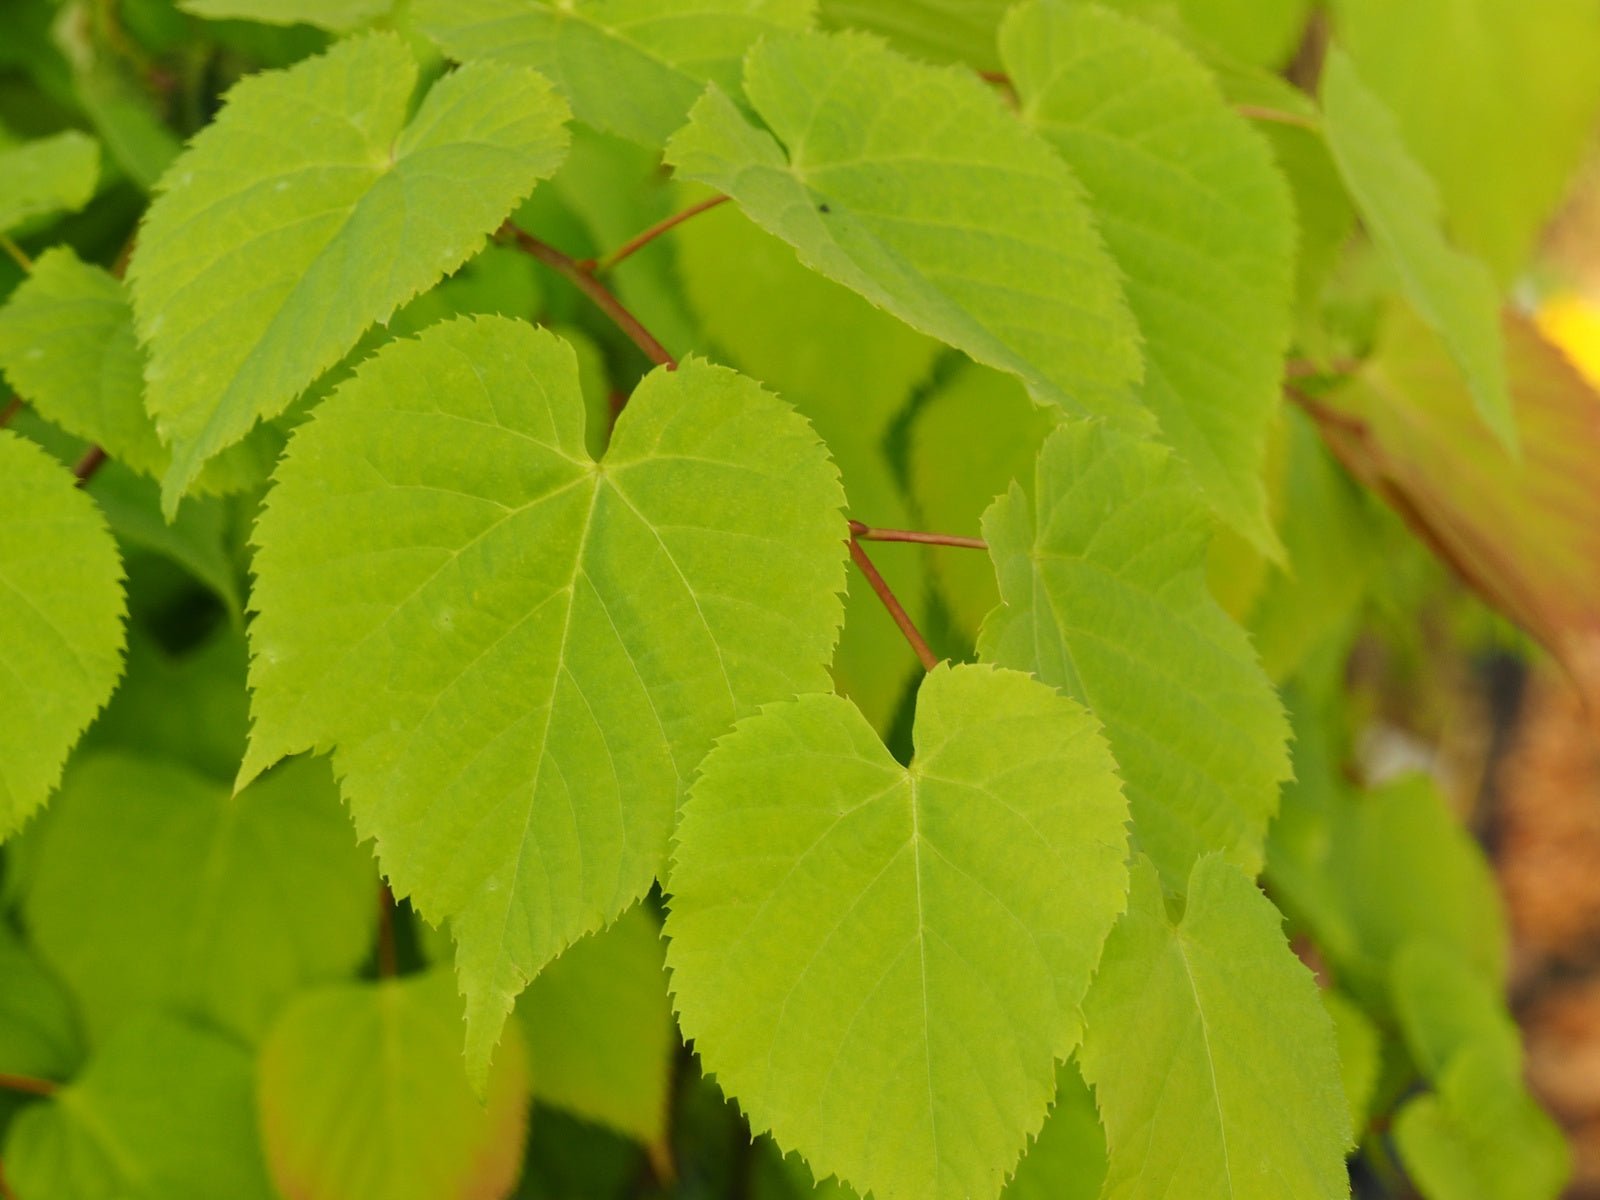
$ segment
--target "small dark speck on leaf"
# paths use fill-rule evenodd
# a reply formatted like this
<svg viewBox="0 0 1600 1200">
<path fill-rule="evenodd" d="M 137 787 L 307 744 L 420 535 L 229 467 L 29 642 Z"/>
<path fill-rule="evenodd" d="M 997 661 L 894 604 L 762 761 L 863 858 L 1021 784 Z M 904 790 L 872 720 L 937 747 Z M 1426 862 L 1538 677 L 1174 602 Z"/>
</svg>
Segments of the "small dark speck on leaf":
<svg viewBox="0 0 1600 1200">
<path fill-rule="evenodd" d="M 825 204 L 819 204 L 818 208 L 819 212 L 826 214 L 831 211 L 829 205 Z"/>
</svg>

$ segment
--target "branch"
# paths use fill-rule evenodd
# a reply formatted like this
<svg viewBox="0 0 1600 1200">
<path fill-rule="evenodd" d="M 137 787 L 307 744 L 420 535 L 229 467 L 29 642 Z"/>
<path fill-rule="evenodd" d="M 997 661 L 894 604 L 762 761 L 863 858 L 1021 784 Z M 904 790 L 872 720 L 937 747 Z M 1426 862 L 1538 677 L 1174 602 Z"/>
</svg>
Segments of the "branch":
<svg viewBox="0 0 1600 1200">
<path fill-rule="evenodd" d="M 31 1076 L 4 1073 L 0 1073 L 0 1089 L 38 1096 L 51 1096 L 59 1087 L 55 1082 Z"/>
<path fill-rule="evenodd" d="M 510 238 L 517 247 L 566 278 L 593 302 L 634 342 L 650 361 L 676 370 L 676 360 L 616 298 L 613 294 L 575 259 L 508 223 L 502 229 L 502 236 Z"/>
<path fill-rule="evenodd" d="M 0 428 L 5 428 L 20 412 L 25 405 L 20 396 L 13 396 L 0 412 Z"/>
<path fill-rule="evenodd" d="M 701 201 L 652 225 L 612 252 L 596 260 L 586 260 L 576 264 L 591 274 L 600 274 L 608 271 L 664 233 L 692 217 L 726 202 L 730 197 L 719 194 Z"/>
<path fill-rule="evenodd" d="M 853 538 L 870 541 L 911 543 L 972 549 L 988 550 L 987 543 L 982 539 L 948 534 L 872 527 L 855 520 L 849 520 L 849 526 Z"/>
<path fill-rule="evenodd" d="M 72 473 L 76 478 L 78 487 L 85 485 L 105 462 L 108 458 L 105 450 L 98 445 L 91 445 L 75 465 Z"/>
<path fill-rule="evenodd" d="M 1319 130 L 1320 124 L 1315 118 L 1262 105 L 1242 103 L 1234 105 L 1236 113 L 1250 119 L 1298 127 L 1314 131 Z"/>
<path fill-rule="evenodd" d="M 939 661 L 858 541 L 854 535 L 848 540 L 851 557 L 900 629 L 925 669 L 931 671 L 937 666 Z"/>
</svg>

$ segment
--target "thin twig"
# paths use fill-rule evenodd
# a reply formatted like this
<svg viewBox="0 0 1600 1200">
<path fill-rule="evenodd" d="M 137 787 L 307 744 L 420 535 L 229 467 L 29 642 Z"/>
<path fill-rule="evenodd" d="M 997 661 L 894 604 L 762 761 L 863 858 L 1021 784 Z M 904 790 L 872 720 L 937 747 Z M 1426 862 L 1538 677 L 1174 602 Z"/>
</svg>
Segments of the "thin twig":
<svg viewBox="0 0 1600 1200">
<path fill-rule="evenodd" d="M 0 1073 L 0 1089 L 39 1096 L 51 1096 L 59 1087 L 55 1082 L 31 1076 L 6 1073 Z"/>
<path fill-rule="evenodd" d="M 982 539 L 948 534 L 872 527 L 853 519 L 848 522 L 853 537 L 860 540 L 911 543 L 983 550 L 988 550 L 987 543 Z"/>
<path fill-rule="evenodd" d="M 376 965 L 378 975 L 383 978 L 392 978 L 398 973 L 398 963 L 394 925 L 394 914 L 396 903 L 391 888 L 385 883 L 380 883 L 378 898 L 378 911 Z"/>
<path fill-rule="evenodd" d="M 75 465 L 72 472 L 76 478 L 78 486 L 84 486 L 107 460 L 107 455 L 104 449 L 98 445 L 91 445 Z"/>
<path fill-rule="evenodd" d="M 849 541 L 849 548 L 852 559 L 860 570 L 903 634 L 925 669 L 931 671 L 937 666 L 939 661 L 858 541 L 853 535 Z"/>
<path fill-rule="evenodd" d="M 560 274 L 586 295 L 635 343 L 650 361 L 676 370 L 677 362 L 672 356 L 603 284 L 571 257 L 508 223 L 502 230 L 520 249 Z"/>
<path fill-rule="evenodd" d="M 23 409 L 24 403 L 19 396 L 13 396 L 0 412 L 0 428 L 5 428 Z"/>
<path fill-rule="evenodd" d="M 25 273 L 31 273 L 33 266 L 32 261 L 16 242 L 4 234 L 0 234 L 0 249 L 17 263 Z"/>
<path fill-rule="evenodd" d="M 1314 117 L 1261 105 L 1242 103 L 1234 105 L 1235 110 L 1239 115 L 1255 120 L 1298 127 L 1314 131 L 1319 129 L 1319 123 Z"/>
<path fill-rule="evenodd" d="M 726 202 L 730 197 L 719 194 L 696 203 L 652 225 L 610 253 L 595 260 L 582 260 L 578 265 L 592 274 L 605 273 L 664 233 L 692 217 Z"/>
<path fill-rule="evenodd" d="M 1306 359 L 1287 359 L 1284 364 L 1284 379 L 1289 380 L 1298 380 L 1328 376 L 1346 376 L 1354 374 L 1362 367 L 1361 360 L 1350 358 L 1340 358 L 1323 365 Z"/>
</svg>

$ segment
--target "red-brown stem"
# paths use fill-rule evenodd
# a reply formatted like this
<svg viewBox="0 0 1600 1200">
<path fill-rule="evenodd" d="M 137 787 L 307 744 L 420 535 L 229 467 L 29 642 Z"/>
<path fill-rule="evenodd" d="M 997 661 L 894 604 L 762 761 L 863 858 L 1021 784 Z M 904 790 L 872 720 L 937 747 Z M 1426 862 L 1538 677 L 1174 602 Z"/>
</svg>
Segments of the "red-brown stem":
<svg viewBox="0 0 1600 1200">
<path fill-rule="evenodd" d="M 849 541 L 849 548 L 852 559 L 860 570 L 903 634 L 925 669 L 931 671 L 937 666 L 939 661 L 858 541 L 853 535 Z"/>
<path fill-rule="evenodd" d="M 510 224 L 503 227 L 503 233 L 512 239 L 519 248 L 566 278 L 604 312 L 640 349 L 650 361 L 676 370 L 676 360 L 615 297 L 605 286 L 571 257 Z"/>
<path fill-rule="evenodd" d="M 24 403 L 20 397 L 14 395 L 0 412 L 0 428 L 6 427 L 24 407 Z"/>
<path fill-rule="evenodd" d="M 79 486 L 86 484 L 104 463 L 107 459 L 107 455 L 103 448 L 97 445 L 91 445 L 75 465 L 72 470 Z"/>
<path fill-rule="evenodd" d="M 596 260 L 580 262 L 578 265 L 595 274 L 607 272 L 665 232 L 694 216 L 726 202 L 730 197 L 719 194 L 701 201 L 652 225 L 610 253 Z"/>
<path fill-rule="evenodd" d="M 0 1089 L 39 1096 L 50 1096 L 57 1090 L 58 1085 L 52 1081 L 30 1076 L 5 1073 L 0 1073 Z"/>
<path fill-rule="evenodd" d="M 376 963 L 378 975 L 383 978 L 393 978 L 398 972 L 398 962 L 394 926 L 395 899 L 387 883 L 380 883 L 378 895 L 378 909 Z"/>
<path fill-rule="evenodd" d="M 1009 86 L 1011 82 L 1009 75 L 1005 72 L 990 70 L 978 71 L 980 78 L 989 83 Z"/>
<path fill-rule="evenodd" d="M 1294 126 L 1315 131 L 1320 127 L 1314 118 L 1301 114 L 1289 112 L 1261 105 L 1241 103 L 1234 106 L 1237 113 L 1247 118 L 1260 121 Z"/>
<path fill-rule="evenodd" d="M 982 539 L 948 534 L 872 527 L 853 519 L 848 522 L 853 537 L 859 540 L 911 543 L 983 550 L 988 550 L 987 543 Z"/>
</svg>

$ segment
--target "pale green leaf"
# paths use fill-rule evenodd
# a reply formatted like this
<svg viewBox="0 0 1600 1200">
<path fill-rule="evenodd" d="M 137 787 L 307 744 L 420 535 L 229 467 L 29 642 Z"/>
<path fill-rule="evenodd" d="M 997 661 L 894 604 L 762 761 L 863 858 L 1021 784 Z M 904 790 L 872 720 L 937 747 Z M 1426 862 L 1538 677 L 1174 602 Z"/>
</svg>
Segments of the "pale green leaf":
<svg viewBox="0 0 1600 1200">
<path fill-rule="evenodd" d="M 870 36 L 815 34 L 763 41 L 746 58 L 744 90 L 764 126 L 754 125 L 722 91 L 710 87 L 666 150 L 678 173 L 729 193 L 759 225 L 791 243 L 805 265 L 852 289 L 912 326 L 992 366 L 1017 374 L 1044 399 L 1077 409 L 1144 419 L 1132 396 L 1141 371 L 1137 330 L 1123 297 L 1117 269 L 1105 251 L 1075 179 L 1046 143 L 1017 122 L 988 87 L 965 70 L 923 65 L 901 57 Z"/>
<path fill-rule="evenodd" d="M 1521 1072 L 1521 1043 L 1517 1027 L 1508 1009 L 1501 981 L 1486 979 L 1475 963 L 1463 958 L 1457 950 L 1421 940 L 1406 944 L 1391 958 L 1389 982 L 1393 1006 L 1413 1062 L 1424 1078 L 1439 1083 L 1458 1054 L 1467 1052 L 1499 1065 L 1508 1080 L 1516 1079 Z"/>
<path fill-rule="evenodd" d="M 322 989 L 301 995 L 275 1024 L 261 1050 L 258 1085 L 262 1132 L 271 1173 L 281 1192 L 298 1200 L 352 1200 L 358 1196 L 394 1200 L 466 1200 L 507 1195 L 519 1172 L 526 1133 L 527 1077 L 522 1048 L 514 1034 L 498 1054 L 482 1102 L 473 1092 L 460 1056 L 459 1001 L 446 970 L 427 974 Z"/>
<path fill-rule="evenodd" d="M 1059 410 L 1034 404 L 1015 378 L 964 362 L 925 398 L 912 422 L 908 457 L 911 493 L 922 527 L 956 536 L 978 536 L 984 511 L 1016 481 L 1031 492 L 1036 457 L 1050 431 L 1059 423 Z M 964 548 L 932 547 L 929 554 L 931 572 L 958 628 L 969 639 L 975 639 L 984 618 L 1000 600 L 994 565 L 985 554 Z"/>
<path fill-rule="evenodd" d="M 1033 499 L 1015 485 L 986 513 L 983 524 L 1004 602 L 987 618 L 978 645 L 983 659 L 1029 671 L 1083 701 L 1103 723 L 1127 787 L 1137 845 L 1154 859 L 1169 887 L 1180 891 L 1196 858 L 1213 849 L 1253 873 L 1260 866 L 1267 825 L 1277 805 L 1278 784 L 1288 776 L 1287 722 L 1243 632 L 1219 609 L 1206 587 L 1205 561 L 1210 522 L 1206 507 L 1165 449 L 1088 421 L 1069 422 L 1050 436 L 1039 458 Z"/>
<path fill-rule="evenodd" d="M 670 883 L 669 962 L 681 1026 L 707 1068 L 749 1116 L 752 1128 L 803 1154 L 818 1176 L 832 1175 L 883 1200 L 996 1197 L 1055 1093 L 1055 1062 L 1070 1051 L 1082 1030 L 1079 1007 L 1105 935 L 1123 904 L 1126 807 L 1097 724 L 1078 705 L 1019 673 L 971 665 L 935 669 L 920 688 L 912 766 L 900 767 L 853 705 L 835 696 L 806 696 L 743 722 L 708 755 L 680 823 Z"/>
<path fill-rule="evenodd" d="M 416 0 L 411 18 L 451 56 L 462 61 L 492 59 L 535 67 L 555 82 L 581 122 L 659 148 L 678 127 L 709 79 L 730 93 L 737 90 L 740 60 L 750 46 L 766 36 L 804 29 L 810 25 L 814 0 L 564 0 Z"/>
<path fill-rule="evenodd" d="M 0 234 L 12 229 L 31 218 L 83 208 L 93 194 L 99 174 L 99 150 L 93 139 L 78 131 L 68 131 L 45 138 L 0 145 Z"/>
<path fill-rule="evenodd" d="M 1411 157 L 1392 115 L 1364 83 L 1347 54 L 1334 46 L 1327 56 L 1321 87 L 1326 141 L 1368 232 L 1397 271 L 1407 298 L 1429 325 L 1439 333 L 1465 377 L 1478 414 L 1506 445 L 1517 443 L 1515 419 L 1508 391 L 1496 285 L 1484 265 L 1449 245 L 1441 231 L 1438 193 L 1431 179 Z"/>
<path fill-rule="evenodd" d="M 35 261 L 33 271 L 0 308 L 0 368 L 13 388 L 42 416 L 77 437 L 98 444 L 119 463 L 142 474 L 161 477 L 172 460 L 144 406 L 145 355 L 135 336 L 131 306 L 125 286 L 102 268 L 81 262 L 69 247 L 52 248 Z M 271 425 L 260 427 L 207 464 L 192 488 L 200 493 L 237 491 L 263 482 L 282 447 L 285 434 Z"/>
<path fill-rule="evenodd" d="M 1106 1146 L 1093 1095 L 1073 1061 L 1059 1065 L 1057 1094 L 1051 1112 L 1004 1191 L 1005 1200 L 1099 1200 L 1106 1171 Z"/>
<path fill-rule="evenodd" d="M 1561 1130 L 1526 1093 L 1515 1076 L 1507 1076 L 1495 1055 L 1468 1050 L 1458 1057 L 1440 1079 L 1439 1092 L 1414 1099 L 1399 1111 L 1394 1122 L 1394 1138 L 1401 1160 L 1424 1200 L 1553 1200 L 1561 1194 L 1570 1172 L 1569 1150 Z"/>
<path fill-rule="evenodd" d="M 73 487 L 73 478 L 41 449 L 10 432 L 0 431 L 0 840 L 16 832 L 56 786 L 68 752 L 111 693 L 121 670 L 124 606 L 121 559 L 95 503 Z"/>
<path fill-rule="evenodd" d="M 146 402 L 174 456 L 164 481 L 164 500 L 170 509 L 210 457 L 241 439 L 258 420 L 278 414 L 357 342 L 361 332 L 468 259 L 538 181 L 554 172 L 566 147 L 565 104 L 531 71 L 497 64 L 473 64 L 436 82 L 407 121 L 418 66 L 397 36 L 377 33 L 338 43 L 322 57 L 247 78 L 230 91 L 226 106 L 170 167 L 144 222 L 129 274 L 138 332 L 149 348 Z"/>
<path fill-rule="evenodd" d="M 809 427 L 752 381 L 696 360 L 650 374 L 630 399 L 601 464 L 587 458 L 575 357 L 556 336 L 500 317 L 450 321 L 377 353 L 296 435 L 258 525 L 252 678 L 256 724 L 244 775 L 300 748 L 331 746 L 362 836 L 376 837 L 384 874 L 432 920 L 450 919 L 468 1008 L 468 1056 L 480 1073 L 514 997 L 561 948 L 611 919 L 644 893 L 664 861 L 677 799 L 714 738 L 757 704 L 822 687 L 839 620 L 845 549 L 838 480 Z"/>
<path fill-rule="evenodd" d="M 1329 6 L 1338 38 L 1358 65 L 1363 79 L 1394 115 L 1408 147 L 1437 183 L 1449 229 L 1465 248 L 1484 257 L 1502 280 L 1511 280 L 1526 266 L 1530 250 L 1559 205 L 1576 169 L 1593 148 L 1594 126 L 1600 104 L 1600 23 L 1589 0 L 1437 0 L 1337 0 Z M 1425 87 L 1418 78 L 1418 62 L 1427 63 Z"/>
<path fill-rule="evenodd" d="M 22 908 L 40 952 L 76 993 L 90 1037 L 100 1041 L 131 1014 L 150 1006 L 180 1011 L 252 1041 L 260 1037 L 283 1002 L 298 988 L 354 972 L 370 949 L 377 890 L 370 853 L 359 847 L 325 763 L 305 758 L 287 764 L 234 797 L 225 784 L 178 764 L 108 750 L 74 763 L 41 831 Z"/>
<path fill-rule="evenodd" d="M 78 1066 L 83 1056 L 82 1039 L 72 1001 L 60 982 L 29 946 L 20 941 L 7 925 L 0 925 L 0 1003 L 0 1072 L 58 1081 L 67 1078 Z"/>
<path fill-rule="evenodd" d="M 1107 247 L 1122 270 L 1127 300 L 1144 338 L 1146 362 L 1141 397 L 1221 518 L 1266 551 L 1277 550 L 1262 481 L 1269 419 L 1280 403 L 1282 358 L 1289 339 L 1295 241 L 1292 197 L 1265 141 L 1227 104 L 1207 71 L 1180 45 L 1146 25 L 1107 11 L 1057 0 L 1037 0 L 1012 10 L 1000 33 L 1003 59 L 1021 100 L 1023 117 L 1056 147 L 1085 188 Z"/>
<path fill-rule="evenodd" d="M 609 1127 L 648 1145 L 665 1139 L 671 1096 L 672 1062 L 678 1043 L 665 975 L 665 950 L 658 919 L 637 905 L 610 926 L 573 944 L 540 973 L 517 1003 L 516 1013 L 528 1051 L 529 1070 L 535 1098 Z"/>
<path fill-rule="evenodd" d="M 250 1057 L 232 1041 L 169 1017 L 152 1014 L 130 1022 L 90 1060 L 84 1073 L 42 1103 L 28 1107 L 12 1122 L 3 1149 L 6 1179 L 19 1197 L 57 1200 L 272 1200 L 276 1195 L 266 1175 L 257 1133 Z"/>
<path fill-rule="evenodd" d="M 1334 990 L 1323 990 L 1320 996 L 1333 1026 L 1339 1059 L 1341 1077 L 1350 1112 L 1351 1128 L 1356 1131 L 1358 1142 L 1367 1124 L 1382 1067 L 1382 1048 L 1378 1029 L 1362 1009 L 1342 993 Z"/>
<path fill-rule="evenodd" d="M 272 24 L 308 24 L 335 31 L 345 31 L 357 28 L 389 12 L 394 0 L 178 0 L 177 7 L 196 16 L 214 20 L 239 19 Z"/>
<path fill-rule="evenodd" d="M 820 15 L 829 26 L 869 30 L 888 39 L 896 47 L 917 58 L 940 62 L 965 62 L 978 69 L 998 71 L 1001 65 L 996 44 L 996 31 L 1012 0 L 820 0 Z"/>
<path fill-rule="evenodd" d="M 1331 1025 L 1310 972 L 1296 959 L 1280 929 L 1280 916 L 1247 876 L 1216 854 L 1198 861 L 1188 883 L 1181 920 L 1170 915 L 1154 865 L 1142 859 L 1135 864 L 1129 910 L 1109 939 L 1086 1005 L 1087 1033 L 1078 1057 L 1086 1079 L 1093 1085 L 1110 1152 L 1104 1200 L 1141 1200 L 1180 1196 L 1187 1200 L 1340 1200 L 1350 1194 L 1343 1153 L 1349 1142 L 1349 1119 Z"/>
<path fill-rule="evenodd" d="M 1311 0 L 1105 0 L 1105 5 L 1169 28 L 1222 64 L 1249 67 L 1277 67 L 1284 64 L 1298 46 L 1312 5 Z"/>
</svg>

